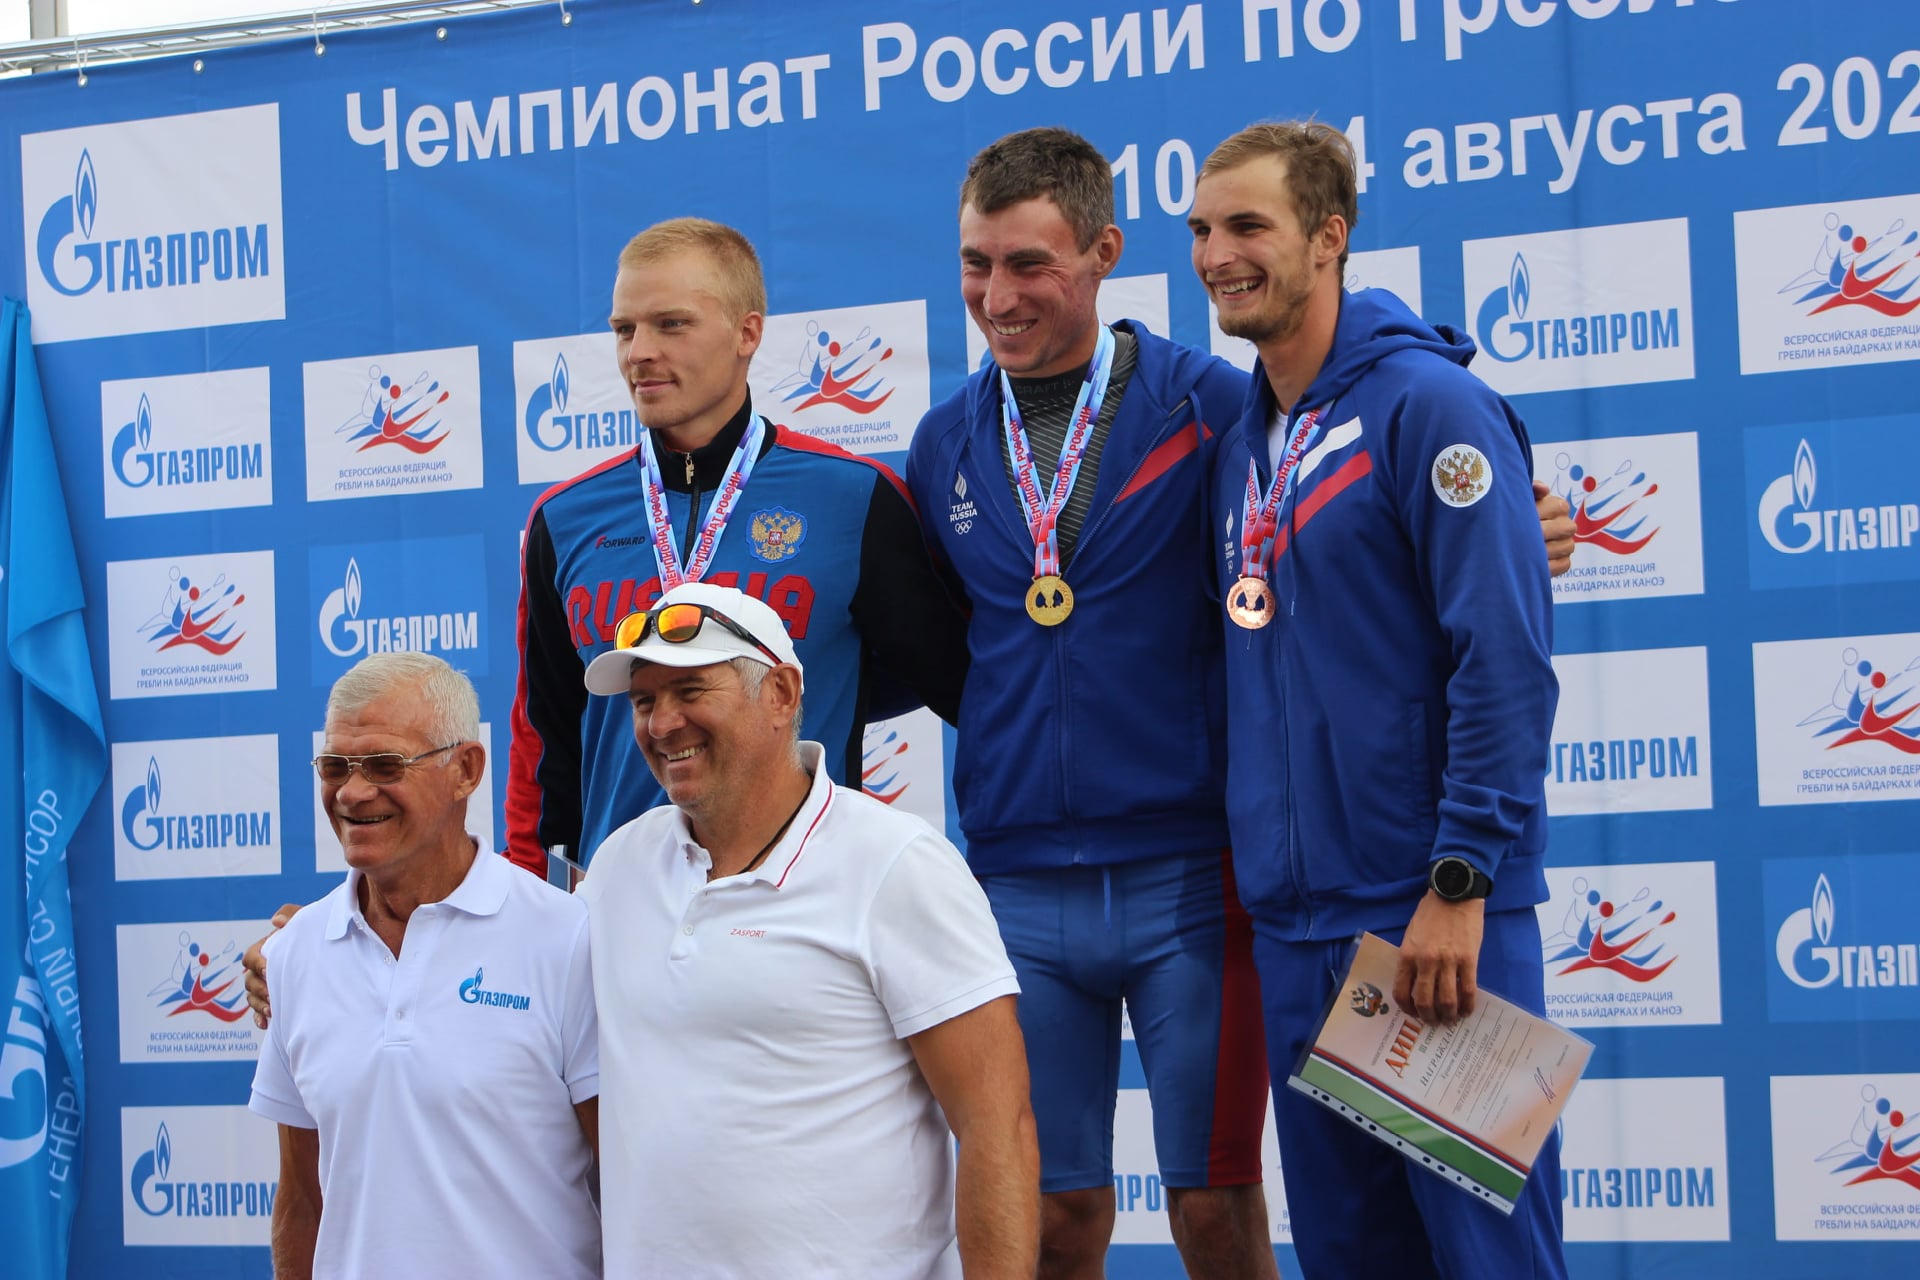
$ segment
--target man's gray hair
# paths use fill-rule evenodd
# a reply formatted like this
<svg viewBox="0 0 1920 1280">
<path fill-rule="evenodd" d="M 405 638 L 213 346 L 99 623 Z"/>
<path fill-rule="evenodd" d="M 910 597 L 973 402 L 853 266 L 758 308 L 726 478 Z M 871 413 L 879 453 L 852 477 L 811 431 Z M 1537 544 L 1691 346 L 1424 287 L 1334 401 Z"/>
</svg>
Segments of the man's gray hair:
<svg viewBox="0 0 1920 1280">
<path fill-rule="evenodd" d="M 738 675 L 745 695 L 750 701 L 757 700 L 766 677 L 773 669 L 756 658 L 735 657 L 728 663 Z M 803 708 L 797 706 L 791 728 L 791 735 L 796 745 L 799 740 Z"/>
<path fill-rule="evenodd" d="M 329 695 L 326 714 L 329 721 L 340 715 L 355 714 L 404 689 L 417 689 L 427 706 L 426 722 L 416 727 L 436 746 L 479 740 L 479 706 L 476 692 L 468 677 L 437 656 L 412 652 L 386 652 L 365 657 L 335 682 Z"/>
</svg>

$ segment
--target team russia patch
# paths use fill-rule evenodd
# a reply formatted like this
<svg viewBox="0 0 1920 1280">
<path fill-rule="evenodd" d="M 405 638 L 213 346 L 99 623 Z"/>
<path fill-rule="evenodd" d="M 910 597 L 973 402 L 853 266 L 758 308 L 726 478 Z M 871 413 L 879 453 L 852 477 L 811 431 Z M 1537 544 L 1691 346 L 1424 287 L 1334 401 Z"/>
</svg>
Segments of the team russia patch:
<svg viewBox="0 0 1920 1280">
<path fill-rule="evenodd" d="M 1442 449 L 1433 463 L 1431 477 L 1434 490 L 1448 505 L 1463 508 L 1477 503 L 1490 489 L 1493 477 L 1491 463 L 1483 453 L 1471 445 L 1457 444 Z"/>
</svg>

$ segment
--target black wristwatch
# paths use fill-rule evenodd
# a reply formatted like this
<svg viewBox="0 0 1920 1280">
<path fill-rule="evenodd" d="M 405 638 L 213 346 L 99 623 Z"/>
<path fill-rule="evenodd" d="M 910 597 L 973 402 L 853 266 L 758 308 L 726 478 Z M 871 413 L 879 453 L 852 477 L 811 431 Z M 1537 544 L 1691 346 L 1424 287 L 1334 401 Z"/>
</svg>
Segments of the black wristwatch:
<svg viewBox="0 0 1920 1280">
<path fill-rule="evenodd" d="M 1493 880 L 1459 856 L 1445 856 L 1430 865 L 1429 887 L 1436 896 L 1448 902 L 1458 902 L 1489 897 L 1493 888 Z"/>
</svg>

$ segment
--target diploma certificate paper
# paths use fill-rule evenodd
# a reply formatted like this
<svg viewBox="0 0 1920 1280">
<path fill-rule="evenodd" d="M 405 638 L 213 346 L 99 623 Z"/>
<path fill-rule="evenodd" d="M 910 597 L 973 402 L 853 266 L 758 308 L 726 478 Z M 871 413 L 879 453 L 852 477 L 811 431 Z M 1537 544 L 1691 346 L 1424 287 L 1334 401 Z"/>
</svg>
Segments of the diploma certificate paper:
<svg viewBox="0 0 1920 1280">
<path fill-rule="evenodd" d="M 1398 947 L 1366 933 L 1316 1038 L 1287 1082 L 1426 1168 L 1510 1214 L 1542 1144 L 1561 1113 L 1592 1052 L 1592 1044 L 1481 988 L 1472 1014 L 1451 1026 L 1425 1023 L 1394 1006 L 1391 996 L 1399 961 Z"/>
</svg>

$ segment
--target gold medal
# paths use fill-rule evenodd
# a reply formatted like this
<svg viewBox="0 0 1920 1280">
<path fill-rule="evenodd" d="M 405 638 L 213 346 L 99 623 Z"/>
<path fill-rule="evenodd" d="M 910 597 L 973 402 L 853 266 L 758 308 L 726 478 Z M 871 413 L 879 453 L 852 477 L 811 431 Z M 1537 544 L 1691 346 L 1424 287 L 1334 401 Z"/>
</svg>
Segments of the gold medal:
<svg viewBox="0 0 1920 1280">
<path fill-rule="evenodd" d="M 1233 585 L 1227 597 L 1227 611 L 1234 624 L 1246 629 L 1260 629 L 1269 624 L 1273 615 L 1273 594 L 1267 582 L 1262 578 L 1243 574 Z"/>
<path fill-rule="evenodd" d="M 1050 574 L 1034 578 L 1027 593 L 1026 606 L 1029 616 L 1038 624 L 1049 627 L 1058 625 L 1066 619 L 1073 609 L 1074 599 L 1072 590 L 1060 576 Z"/>
</svg>

